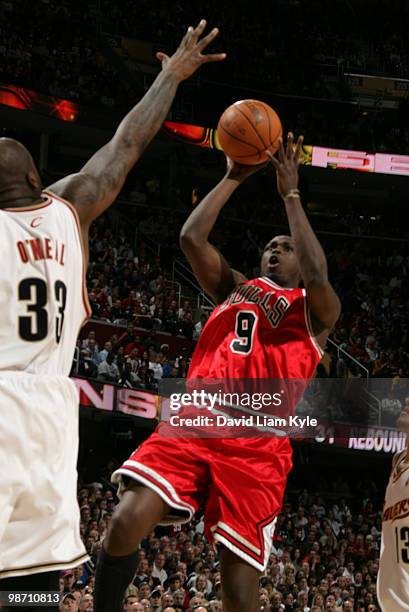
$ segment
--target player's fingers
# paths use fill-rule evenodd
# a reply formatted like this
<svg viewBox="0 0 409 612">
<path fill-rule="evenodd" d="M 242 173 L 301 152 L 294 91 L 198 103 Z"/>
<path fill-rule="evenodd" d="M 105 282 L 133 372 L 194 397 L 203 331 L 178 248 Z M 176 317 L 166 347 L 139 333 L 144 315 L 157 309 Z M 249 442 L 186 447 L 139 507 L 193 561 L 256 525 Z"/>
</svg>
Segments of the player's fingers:
<svg viewBox="0 0 409 612">
<path fill-rule="evenodd" d="M 159 61 L 163 63 L 165 61 L 169 60 L 169 56 L 166 54 L 162 52 L 157 52 L 156 57 Z"/>
<path fill-rule="evenodd" d="M 200 56 L 203 63 L 210 62 L 220 61 L 225 59 L 226 57 L 226 53 L 221 53 L 217 54 L 212 54 L 202 55 Z"/>
<path fill-rule="evenodd" d="M 292 159 L 293 157 L 293 146 L 294 136 L 292 132 L 289 132 L 288 135 L 287 140 L 286 155 L 287 159 Z"/>
<path fill-rule="evenodd" d="M 208 22 L 204 19 L 202 19 L 199 23 L 197 27 L 193 30 L 192 35 L 192 39 L 195 43 L 200 37 L 205 29 Z"/>
<path fill-rule="evenodd" d="M 298 138 L 296 147 L 294 157 L 295 162 L 298 164 L 300 163 L 301 159 L 302 146 L 304 138 L 301 134 Z"/>
<path fill-rule="evenodd" d="M 212 31 L 199 41 L 198 46 L 199 50 L 202 51 L 210 44 L 210 42 L 214 40 L 217 36 L 220 30 L 216 27 L 212 29 Z"/>
<path fill-rule="evenodd" d="M 192 37 L 194 29 L 192 26 L 189 26 L 183 39 L 182 38 L 181 46 L 188 46 Z"/>
<path fill-rule="evenodd" d="M 279 150 L 278 148 L 279 155 L 278 157 L 280 162 L 283 163 L 284 163 L 286 155 L 285 152 L 284 147 L 283 140 L 280 136 L 278 143 L 279 141 Z"/>
<path fill-rule="evenodd" d="M 267 151 L 267 153 L 273 166 L 276 170 L 278 170 L 280 166 L 280 164 L 279 160 L 275 157 L 271 151 Z"/>
</svg>

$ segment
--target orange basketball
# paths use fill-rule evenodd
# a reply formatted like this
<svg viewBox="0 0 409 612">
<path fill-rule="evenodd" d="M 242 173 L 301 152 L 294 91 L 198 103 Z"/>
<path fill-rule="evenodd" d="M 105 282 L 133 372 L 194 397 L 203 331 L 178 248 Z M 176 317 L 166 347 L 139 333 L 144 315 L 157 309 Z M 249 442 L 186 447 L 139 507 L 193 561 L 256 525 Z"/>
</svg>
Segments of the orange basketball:
<svg viewBox="0 0 409 612">
<path fill-rule="evenodd" d="M 218 125 L 217 131 L 219 143 L 226 155 L 236 162 L 247 165 L 254 165 L 262 163 L 269 159 L 267 152 L 275 153 L 278 148 L 278 140 L 282 135 L 282 126 L 279 116 L 270 106 L 260 101 L 251 99 L 239 101 L 228 107 L 221 116 Z"/>
</svg>

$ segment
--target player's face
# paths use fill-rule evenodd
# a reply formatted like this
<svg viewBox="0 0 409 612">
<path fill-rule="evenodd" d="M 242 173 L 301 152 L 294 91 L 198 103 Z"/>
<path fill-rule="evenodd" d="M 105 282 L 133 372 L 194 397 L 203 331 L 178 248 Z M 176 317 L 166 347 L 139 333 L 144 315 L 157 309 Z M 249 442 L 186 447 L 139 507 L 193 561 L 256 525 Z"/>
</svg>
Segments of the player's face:
<svg viewBox="0 0 409 612">
<path fill-rule="evenodd" d="M 404 432 L 409 433 L 409 396 L 405 398 L 405 403 L 403 408 L 397 420 L 397 426 L 399 430 Z"/>
<path fill-rule="evenodd" d="M 261 261 L 261 275 L 271 278 L 274 281 L 283 286 L 298 284 L 300 278 L 298 261 L 295 254 L 294 245 L 291 236 L 275 236 L 265 247 Z"/>
</svg>

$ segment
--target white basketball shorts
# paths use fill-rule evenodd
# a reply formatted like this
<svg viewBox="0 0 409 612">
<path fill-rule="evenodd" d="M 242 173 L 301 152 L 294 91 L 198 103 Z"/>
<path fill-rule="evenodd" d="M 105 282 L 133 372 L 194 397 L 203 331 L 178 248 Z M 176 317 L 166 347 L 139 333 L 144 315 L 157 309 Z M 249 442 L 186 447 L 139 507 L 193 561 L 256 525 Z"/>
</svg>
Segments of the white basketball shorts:
<svg viewBox="0 0 409 612">
<path fill-rule="evenodd" d="M 78 393 L 73 382 L 66 377 L 35 375 L 17 372 L 0 372 L 0 578 L 38 573 L 75 567 L 88 559 L 79 531 L 80 517 L 77 499 L 77 478 L 78 432 L 79 424 Z"/>
</svg>

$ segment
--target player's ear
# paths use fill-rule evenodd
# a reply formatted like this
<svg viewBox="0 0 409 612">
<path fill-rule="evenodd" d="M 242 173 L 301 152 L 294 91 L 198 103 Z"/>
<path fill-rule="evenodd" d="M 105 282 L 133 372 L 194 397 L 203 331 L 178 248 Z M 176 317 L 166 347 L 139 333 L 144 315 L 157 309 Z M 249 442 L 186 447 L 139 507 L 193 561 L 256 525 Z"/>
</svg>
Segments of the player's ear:
<svg viewBox="0 0 409 612">
<path fill-rule="evenodd" d="M 40 178 L 37 173 L 31 170 L 29 170 L 26 175 L 26 180 L 29 185 L 32 189 L 37 191 L 42 189 L 41 188 L 41 183 Z"/>
</svg>

